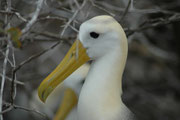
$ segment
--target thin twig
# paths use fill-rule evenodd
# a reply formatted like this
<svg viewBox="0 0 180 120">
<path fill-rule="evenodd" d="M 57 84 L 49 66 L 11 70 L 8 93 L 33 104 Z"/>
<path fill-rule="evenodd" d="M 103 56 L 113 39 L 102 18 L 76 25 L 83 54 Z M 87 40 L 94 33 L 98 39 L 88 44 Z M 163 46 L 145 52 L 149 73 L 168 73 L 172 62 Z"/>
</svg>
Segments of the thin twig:
<svg viewBox="0 0 180 120">
<path fill-rule="evenodd" d="M 39 35 L 44 36 L 50 38 L 55 39 L 57 40 L 45 40 L 44 38 L 44 41 L 62 41 L 67 44 L 70 45 L 72 44 L 69 42 L 69 40 L 74 39 L 77 37 L 72 37 L 62 38 L 58 35 L 50 33 L 51 32 L 40 32 L 36 31 L 32 31 L 30 32 L 36 35 Z M 34 39 L 34 38 L 33 37 L 33 39 Z M 36 38 L 36 40 L 37 40 L 37 39 Z M 39 40 L 40 40 L 40 39 L 39 38 Z"/>
<path fill-rule="evenodd" d="M 78 13 L 79 12 L 79 8 L 78 11 L 77 9 L 70 20 L 69 18 L 69 20 L 65 26 L 61 33 L 61 37 L 64 35 L 65 31 L 71 23 Z"/>
<path fill-rule="evenodd" d="M 3 102 L 3 94 L 5 82 L 6 78 L 5 80 L 6 75 L 6 71 L 8 59 L 9 54 L 10 44 L 9 46 L 10 37 L 11 36 L 7 35 L 7 44 L 6 49 L 5 56 L 3 64 L 3 68 L 2 79 L 1 83 L 0 96 L 0 112 L 2 112 Z M 11 7 L 11 0 L 7 0 L 6 2 L 7 6 L 6 7 L 6 11 L 9 12 Z M 6 26 L 7 24 L 6 29 L 6 30 L 10 28 L 10 22 L 8 21 L 8 17 L 6 14 L 5 19 L 5 21 L 4 19 Z M 0 114 L 0 120 L 3 120 L 3 116 L 4 115 Z"/>
<path fill-rule="evenodd" d="M 38 18 L 36 22 L 49 20 L 53 20 L 66 21 L 67 19 L 62 17 L 52 16 L 48 16 L 44 17 Z"/>
<path fill-rule="evenodd" d="M 166 51 L 151 44 L 145 36 L 141 33 L 137 35 L 140 37 L 138 38 L 142 38 L 137 40 L 140 41 L 142 44 L 148 51 L 150 53 L 154 56 L 168 61 L 177 61 L 178 59 L 176 54 Z"/>
<path fill-rule="evenodd" d="M 125 29 L 125 31 L 127 34 L 127 36 L 129 36 L 135 33 L 136 32 L 140 32 L 144 30 L 153 28 L 158 27 L 164 25 L 170 24 L 175 22 L 179 22 L 180 20 L 180 15 L 174 14 L 174 15 L 166 19 L 159 19 L 158 21 L 151 24 L 146 25 L 142 25 L 142 26 L 135 29 Z"/>
<path fill-rule="evenodd" d="M 36 21 L 42 7 L 43 3 L 44 0 L 38 0 L 36 10 L 34 13 L 33 17 L 31 19 L 27 24 L 26 27 L 22 30 L 22 34 L 25 34 L 31 27 Z"/>
<path fill-rule="evenodd" d="M 21 106 L 14 104 L 13 105 L 10 103 L 8 103 L 4 101 L 4 103 L 3 104 L 9 107 L 7 108 L 1 112 L 0 111 L 0 115 L 1 115 L 10 111 L 14 109 L 19 109 L 30 112 L 35 113 L 43 117 L 44 118 L 48 119 L 49 120 L 48 116 L 46 114 L 42 113 L 39 111 L 35 109 L 29 108 L 22 106 Z"/>
<path fill-rule="evenodd" d="M 19 85 L 24 85 L 24 83 L 20 81 L 16 80 L 14 82 Z M 12 78 L 5 76 L 5 78 L 11 82 L 12 82 Z M 1 72 L 0 74 L 1 78 L 3 75 Z"/>
<path fill-rule="evenodd" d="M 124 12 L 123 13 L 122 18 L 121 16 L 120 22 L 122 22 L 122 21 L 128 12 L 129 10 L 129 8 L 131 4 L 132 0 L 129 0 L 127 7 L 126 7 Z"/>
<path fill-rule="evenodd" d="M 178 12 L 165 10 L 161 9 L 133 9 L 135 10 L 130 10 L 129 13 L 133 13 L 146 14 L 154 14 L 161 13 L 169 15 L 176 14 L 180 14 Z"/>
<path fill-rule="evenodd" d="M 41 35 L 46 37 L 60 40 L 60 39 L 63 40 L 59 37 L 60 36 L 49 32 L 42 32 L 36 31 L 32 31 L 30 32 L 36 35 Z"/>
<path fill-rule="evenodd" d="M 65 31 L 71 23 L 76 17 L 79 12 L 85 5 L 87 1 L 88 0 L 84 0 L 80 8 L 77 9 L 73 15 L 71 19 L 69 19 L 61 33 L 61 37 L 64 35 Z"/>
<path fill-rule="evenodd" d="M 172 11 L 161 9 L 132 9 L 132 11 L 130 6 L 130 11 L 129 9 L 128 13 L 132 13 L 145 14 L 150 14 L 155 13 L 156 15 L 156 13 L 171 14 L 171 15 L 174 14 L 178 14 L 178 12 Z M 114 11 L 123 12 L 125 11 L 125 9 L 118 6 L 114 6 L 110 4 L 103 1 L 94 1 L 95 4 L 96 2 L 97 6 L 99 4 L 106 8 L 110 9 Z"/>
<path fill-rule="evenodd" d="M 114 17 L 116 15 L 112 13 L 100 6 L 94 3 L 93 0 L 90 0 L 90 1 L 92 5 L 93 6 L 105 12 Z"/>
<path fill-rule="evenodd" d="M 17 78 L 16 75 L 16 73 L 13 73 L 12 77 L 11 88 L 11 103 L 14 104 L 14 100 L 16 96 L 16 91 L 17 93 L 16 89 L 16 85 L 17 86 L 15 82 Z M 16 64 L 14 52 L 14 48 L 12 46 L 12 52 L 13 64 L 14 64 L 13 69 L 13 71 L 16 66 Z"/>
<path fill-rule="evenodd" d="M 62 43 L 64 41 L 60 41 L 56 43 L 49 48 L 46 49 L 41 51 L 40 52 L 35 54 L 31 56 L 27 59 L 23 61 L 18 65 L 17 64 L 16 68 L 12 71 L 15 72 L 21 68 L 21 67 L 35 59 L 42 55 L 50 50 L 51 50 L 57 46 L 58 45 Z"/>
<path fill-rule="evenodd" d="M 7 64 L 7 60 L 9 53 L 9 44 L 7 44 L 7 46 L 4 60 L 3 67 L 2 79 L 1 84 L 0 97 L 0 112 L 2 112 L 2 105 L 3 97 L 3 93 L 5 81 L 6 79 L 5 80 L 6 76 L 6 70 Z M 3 120 L 3 118 L 1 114 L 0 116 L 1 120 Z"/>
<path fill-rule="evenodd" d="M 77 0 L 74 0 L 74 2 L 79 9 L 80 7 L 80 6 Z"/>
<path fill-rule="evenodd" d="M 0 13 L 1 14 L 10 15 L 14 15 L 18 18 L 24 22 L 27 22 L 27 20 L 23 17 L 22 16 L 19 12 L 15 12 L 11 11 L 7 12 L 9 11 L 5 11 L 1 10 Z"/>
<path fill-rule="evenodd" d="M 45 38 L 47 39 L 41 38 L 27 38 L 27 36 L 25 40 L 27 41 L 34 42 L 57 42 L 61 40 L 58 39 L 49 39 Z M 69 45 L 70 45 L 70 44 L 69 43 Z"/>
<path fill-rule="evenodd" d="M 13 109 L 13 106 L 10 106 L 1 112 L 0 113 L 1 115 L 10 111 Z"/>
<path fill-rule="evenodd" d="M 69 27 L 77 33 L 80 31 L 74 27 L 75 26 L 69 25 Z"/>
<path fill-rule="evenodd" d="M 13 63 L 11 62 L 9 58 L 7 58 L 7 60 L 12 67 L 13 67 Z M 0 51 L 4 57 L 6 57 L 5 53 L 1 50 Z"/>
<path fill-rule="evenodd" d="M 48 116 L 45 114 L 40 112 L 40 111 L 33 109 L 27 108 L 22 106 L 16 105 L 14 105 L 14 109 L 19 109 L 24 110 L 30 112 L 35 113 L 49 120 Z"/>
</svg>

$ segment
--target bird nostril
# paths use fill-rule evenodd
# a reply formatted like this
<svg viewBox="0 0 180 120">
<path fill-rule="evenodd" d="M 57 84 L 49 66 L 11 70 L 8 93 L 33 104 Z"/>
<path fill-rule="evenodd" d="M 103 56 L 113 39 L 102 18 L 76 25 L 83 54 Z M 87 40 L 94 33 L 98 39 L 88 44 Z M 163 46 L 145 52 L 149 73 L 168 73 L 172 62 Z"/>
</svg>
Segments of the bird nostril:
<svg viewBox="0 0 180 120">
<path fill-rule="evenodd" d="M 72 54 L 72 56 L 75 56 L 76 55 L 76 51 L 73 51 Z"/>
</svg>

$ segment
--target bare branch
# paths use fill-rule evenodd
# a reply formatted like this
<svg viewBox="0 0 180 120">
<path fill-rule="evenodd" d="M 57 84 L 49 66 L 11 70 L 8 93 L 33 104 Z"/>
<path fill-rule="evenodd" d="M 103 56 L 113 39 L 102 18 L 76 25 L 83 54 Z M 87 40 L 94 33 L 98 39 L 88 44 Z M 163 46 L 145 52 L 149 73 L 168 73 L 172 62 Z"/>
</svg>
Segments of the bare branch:
<svg viewBox="0 0 180 120">
<path fill-rule="evenodd" d="M 46 114 L 40 112 L 40 111 L 33 109 L 28 108 L 21 106 L 17 105 L 13 105 L 14 109 L 19 109 L 24 110 L 30 112 L 35 113 L 49 120 L 50 120 Z"/>
<path fill-rule="evenodd" d="M 34 14 L 30 21 L 28 22 L 26 26 L 22 31 L 23 34 L 27 32 L 36 21 L 39 14 L 42 6 L 43 5 L 43 1 L 45 0 L 38 0 L 36 10 L 34 13 Z"/>
<path fill-rule="evenodd" d="M 171 14 L 178 14 L 178 12 L 165 10 L 161 9 L 136 9 L 128 11 L 131 13 L 147 14 L 151 14 L 154 13 L 152 14 L 160 13 L 173 15 Z"/>
<path fill-rule="evenodd" d="M 114 17 L 116 15 L 112 13 L 100 6 L 96 4 L 94 4 L 96 3 L 92 1 L 94 0 L 90 0 L 90 1 L 92 5 L 93 6 L 105 12 Z"/>
<path fill-rule="evenodd" d="M 127 7 L 126 7 L 124 12 L 123 13 L 122 18 L 121 16 L 120 23 L 122 21 L 128 12 L 129 8 L 131 4 L 132 0 L 129 0 Z"/>
<path fill-rule="evenodd" d="M 9 58 L 6 58 L 10 65 L 13 67 L 13 63 L 11 62 Z M 1 50 L 0 51 L 4 57 L 6 57 L 5 53 Z"/>
<path fill-rule="evenodd" d="M 79 30 L 74 27 L 75 26 L 69 25 L 69 27 L 77 33 L 79 33 Z"/>
<path fill-rule="evenodd" d="M 55 39 L 59 39 L 57 40 L 61 39 L 61 40 L 63 39 L 58 36 L 60 35 L 56 35 L 52 33 L 48 32 L 40 32 L 36 31 L 32 31 L 30 32 L 36 35 L 40 35 L 51 38 Z M 64 40 L 64 42 L 65 42 L 65 41 Z"/>
<path fill-rule="evenodd" d="M 20 81 L 15 80 L 15 83 L 20 85 L 24 85 L 24 83 Z M 6 76 L 4 77 L 11 82 L 12 82 L 12 78 L 10 78 Z M 3 75 L 1 72 L 0 74 L 1 78 Z"/>
<path fill-rule="evenodd" d="M 17 93 L 16 89 L 17 91 L 16 86 L 17 86 L 15 82 L 17 80 L 16 73 L 13 73 L 11 85 L 11 100 L 12 104 L 14 104 L 14 100 L 16 96 L 16 91 Z M 14 52 L 14 48 L 12 48 L 12 52 L 13 64 L 14 65 L 13 68 L 13 70 L 16 66 L 16 64 Z"/>
<path fill-rule="evenodd" d="M 7 60 L 9 53 L 9 45 L 8 43 L 6 50 L 4 61 L 3 66 L 3 70 L 1 84 L 0 97 L 0 112 L 2 112 L 2 106 L 3 96 L 4 86 L 5 82 L 6 78 L 5 80 L 6 74 Z M 0 114 L 1 120 L 3 120 L 2 114 L 1 116 Z"/>
<path fill-rule="evenodd" d="M 27 59 L 23 61 L 18 65 L 16 67 L 13 71 L 14 73 L 18 70 L 23 66 L 28 63 L 42 55 L 50 50 L 54 48 L 58 45 L 62 43 L 64 41 L 60 41 L 55 44 L 51 46 L 51 47 L 41 51 L 41 52 L 35 54 L 31 56 Z"/>
<path fill-rule="evenodd" d="M 10 111 L 14 109 L 19 109 L 30 112 L 35 113 L 43 117 L 43 118 L 47 118 L 45 119 L 50 120 L 46 114 L 42 113 L 39 111 L 38 110 L 25 107 L 13 104 L 13 105 L 10 103 L 4 102 L 3 104 L 9 107 L 1 112 L 0 111 L 0 115 L 1 115 Z"/>
<path fill-rule="evenodd" d="M 155 57 L 163 59 L 169 61 L 177 61 L 178 59 L 176 54 L 166 51 L 155 46 L 149 42 L 145 36 L 141 33 L 137 35 L 140 36 L 138 37 L 142 39 L 138 39 L 142 44 L 148 51 L 148 52 L 154 56 Z"/>
<path fill-rule="evenodd" d="M 140 32 L 144 30 L 153 28 L 158 27 L 164 25 L 170 24 L 175 22 L 179 22 L 180 20 L 180 15 L 179 14 L 175 14 L 170 17 L 166 19 L 162 19 L 164 18 L 158 20 L 158 21 L 155 22 L 147 25 L 145 24 L 140 27 L 139 27 L 135 29 L 127 29 L 126 27 L 125 31 L 127 34 L 127 36 L 129 36 L 135 33 L 136 32 Z"/>
<path fill-rule="evenodd" d="M 5 80 L 6 74 L 7 62 L 8 60 L 10 45 L 9 46 L 10 37 L 11 36 L 7 35 L 7 44 L 6 49 L 5 56 L 3 64 L 2 80 L 1 82 L 0 97 L 0 112 L 2 112 L 3 102 L 3 94 L 5 82 L 6 78 Z M 7 1 L 6 11 L 9 12 L 11 7 L 11 0 L 7 0 L 6 3 Z M 10 28 L 10 24 L 8 20 L 8 16 L 6 14 L 5 19 L 5 21 L 4 19 L 6 26 L 7 24 L 6 29 L 8 29 Z M 3 116 L 1 113 L 0 118 L 2 120 L 3 120 Z"/>
<path fill-rule="evenodd" d="M 130 11 L 129 9 L 128 13 L 132 13 L 145 14 L 156 13 L 171 14 L 178 14 L 178 12 L 166 10 L 160 9 L 131 9 L 131 4 L 130 6 Z M 99 4 L 101 4 L 103 7 L 108 8 L 112 10 L 120 12 L 124 12 L 125 10 L 125 9 L 118 6 L 114 6 L 103 1 L 94 1 L 94 3 Z"/>
<path fill-rule="evenodd" d="M 63 36 L 65 31 L 71 23 L 75 18 L 77 15 L 79 11 L 79 9 L 77 10 L 76 11 L 73 15 L 71 19 L 69 19 L 69 20 L 66 24 L 64 28 L 61 33 L 61 38 Z"/>
<path fill-rule="evenodd" d="M 67 45 L 71 45 L 71 42 L 70 44 L 69 40 L 74 39 L 75 39 L 75 37 L 71 37 L 71 36 L 67 38 L 62 38 L 58 35 L 53 34 L 48 32 L 43 32 L 33 31 L 30 33 L 32 33 L 36 35 L 40 35 L 50 38 L 55 39 L 57 40 L 42 40 L 45 41 L 52 41 L 50 42 L 55 41 L 64 41 L 62 42 L 69 44 Z M 36 40 L 38 40 L 37 38 Z M 35 38 L 34 37 L 34 39 L 35 39 Z M 39 40 L 40 40 L 40 39 L 39 38 Z"/>
<path fill-rule="evenodd" d="M 27 20 L 23 17 L 22 16 L 19 12 L 15 12 L 11 11 L 7 12 L 8 11 L 0 11 L 0 14 L 10 15 L 14 15 L 18 18 L 24 22 L 27 22 Z"/>
<path fill-rule="evenodd" d="M 80 7 L 80 6 L 77 0 L 74 0 L 74 2 L 79 9 Z"/>
<path fill-rule="evenodd" d="M 27 38 L 27 36 L 25 40 L 27 41 L 34 42 L 57 42 L 61 40 L 57 39 L 51 39 L 37 38 Z M 69 44 L 70 46 L 70 43 Z"/>
<path fill-rule="evenodd" d="M 66 18 L 61 17 L 47 16 L 46 17 L 38 18 L 36 22 L 49 20 L 53 20 L 66 21 Z"/>
<path fill-rule="evenodd" d="M 97 5 L 101 5 L 102 7 L 110 9 L 116 11 L 121 12 L 125 11 L 123 10 L 125 9 L 118 6 L 114 6 L 110 4 L 103 1 L 95 1 L 93 2 Z"/>
<path fill-rule="evenodd" d="M 87 2 L 87 0 L 84 0 L 80 8 L 77 9 L 73 15 L 71 19 L 69 19 L 61 33 L 61 38 L 63 36 L 65 31 L 71 23 L 76 17 L 80 10 L 84 7 Z"/>
<path fill-rule="evenodd" d="M 13 106 L 9 106 L 9 107 L 1 112 L 0 111 L 0 115 L 1 115 L 10 111 L 13 109 Z"/>
</svg>

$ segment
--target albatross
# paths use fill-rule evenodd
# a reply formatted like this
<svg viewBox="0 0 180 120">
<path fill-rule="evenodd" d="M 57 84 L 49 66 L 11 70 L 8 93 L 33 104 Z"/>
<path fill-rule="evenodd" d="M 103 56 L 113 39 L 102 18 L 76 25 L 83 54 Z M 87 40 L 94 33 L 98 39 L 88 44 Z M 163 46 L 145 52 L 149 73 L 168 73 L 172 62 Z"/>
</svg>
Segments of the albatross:
<svg viewBox="0 0 180 120">
<path fill-rule="evenodd" d="M 133 120 L 134 116 L 133 115 L 123 102 L 121 96 L 123 92 L 122 89 L 122 77 L 126 61 L 128 49 L 128 45 L 126 36 L 124 31 L 121 26 L 113 17 L 105 15 L 100 15 L 102 16 L 97 16 L 90 19 L 81 24 L 79 32 L 78 39 L 74 42 L 72 46 L 64 58 L 61 62 L 55 69 L 52 73 L 51 73 L 43 80 L 38 89 L 38 94 L 40 99 L 45 102 L 47 98 L 56 87 L 66 78 L 82 65 L 88 61 L 93 60 L 91 65 L 85 81 L 83 85 L 79 96 L 77 108 L 77 112 L 78 120 Z"/>
</svg>

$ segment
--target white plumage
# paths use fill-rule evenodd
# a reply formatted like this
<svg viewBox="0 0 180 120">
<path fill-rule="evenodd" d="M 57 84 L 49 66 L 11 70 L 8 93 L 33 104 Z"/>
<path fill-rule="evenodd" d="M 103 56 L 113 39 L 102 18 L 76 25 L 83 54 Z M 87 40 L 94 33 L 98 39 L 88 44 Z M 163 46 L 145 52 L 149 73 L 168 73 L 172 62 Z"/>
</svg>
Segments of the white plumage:
<svg viewBox="0 0 180 120">
<path fill-rule="evenodd" d="M 122 90 L 122 85 L 121 87 L 122 79 L 122 75 L 125 65 L 127 54 L 127 40 L 124 32 L 121 26 L 116 20 L 109 16 L 99 16 L 91 19 L 82 24 L 80 28 L 79 34 L 79 38 L 83 45 L 87 50 L 88 56 L 94 61 L 90 68 L 90 70 L 81 91 L 78 104 L 78 114 L 79 120 L 128 120 L 131 115 L 129 110 L 123 103 L 121 98 Z M 93 38 L 89 35 L 92 32 L 99 34 L 99 38 Z"/>
</svg>

